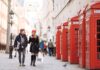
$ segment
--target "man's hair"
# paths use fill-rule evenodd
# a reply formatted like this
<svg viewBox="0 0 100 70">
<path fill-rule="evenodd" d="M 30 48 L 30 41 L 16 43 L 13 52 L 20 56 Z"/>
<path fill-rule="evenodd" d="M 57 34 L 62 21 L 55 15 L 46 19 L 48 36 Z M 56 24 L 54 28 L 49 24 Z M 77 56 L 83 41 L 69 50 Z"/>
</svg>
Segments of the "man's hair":
<svg viewBox="0 0 100 70">
<path fill-rule="evenodd" d="M 20 29 L 20 33 L 21 33 L 26 30 L 24 29 Z"/>
<path fill-rule="evenodd" d="M 25 29 L 20 29 L 20 33 L 21 32 L 25 31 Z"/>
</svg>

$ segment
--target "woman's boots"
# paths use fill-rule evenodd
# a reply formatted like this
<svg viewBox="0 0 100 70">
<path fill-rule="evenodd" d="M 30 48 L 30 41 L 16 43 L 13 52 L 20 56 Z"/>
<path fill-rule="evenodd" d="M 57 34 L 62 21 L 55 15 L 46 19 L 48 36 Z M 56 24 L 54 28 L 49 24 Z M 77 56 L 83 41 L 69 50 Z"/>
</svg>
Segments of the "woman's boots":
<svg viewBox="0 0 100 70">
<path fill-rule="evenodd" d="M 31 55 L 31 64 L 30 64 L 32 67 L 33 63 L 33 55 Z"/>
<path fill-rule="evenodd" d="M 31 55 L 31 66 L 34 65 L 32 66 L 37 66 L 35 65 L 36 59 L 36 55 Z"/>
<path fill-rule="evenodd" d="M 33 55 L 33 66 L 37 66 L 35 65 L 36 59 L 36 55 Z"/>
</svg>

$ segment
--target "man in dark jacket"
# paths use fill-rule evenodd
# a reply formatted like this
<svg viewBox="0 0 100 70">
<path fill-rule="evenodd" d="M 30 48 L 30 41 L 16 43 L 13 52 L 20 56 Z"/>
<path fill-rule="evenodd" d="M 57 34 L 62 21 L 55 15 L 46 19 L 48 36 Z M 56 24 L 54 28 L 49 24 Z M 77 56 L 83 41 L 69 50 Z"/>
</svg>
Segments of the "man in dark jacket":
<svg viewBox="0 0 100 70">
<path fill-rule="evenodd" d="M 27 46 L 28 42 L 27 37 L 25 33 L 25 30 L 23 29 L 21 29 L 19 34 L 16 38 L 14 44 L 15 49 L 19 50 L 18 51 L 19 56 L 19 60 L 20 66 L 26 66 L 24 65 L 25 59 L 25 53 L 26 51 L 25 50 Z"/>
</svg>

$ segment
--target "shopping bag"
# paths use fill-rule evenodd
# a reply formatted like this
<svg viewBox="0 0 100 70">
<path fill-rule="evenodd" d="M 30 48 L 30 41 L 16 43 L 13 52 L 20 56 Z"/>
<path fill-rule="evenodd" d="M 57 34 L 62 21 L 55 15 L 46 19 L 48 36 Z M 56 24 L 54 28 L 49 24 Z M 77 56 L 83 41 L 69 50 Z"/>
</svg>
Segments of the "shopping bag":
<svg viewBox="0 0 100 70">
<path fill-rule="evenodd" d="M 17 50 L 15 48 L 12 55 L 15 57 L 17 56 Z"/>
<path fill-rule="evenodd" d="M 12 55 L 15 56 L 16 51 L 14 49 Z"/>
<path fill-rule="evenodd" d="M 41 52 L 39 52 L 37 57 L 37 61 L 42 62 L 43 62 L 43 53 Z"/>
<path fill-rule="evenodd" d="M 18 50 L 20 46 L 20 44 L 17 40 L 17 45 L 16 50 Z"/>
</svg>

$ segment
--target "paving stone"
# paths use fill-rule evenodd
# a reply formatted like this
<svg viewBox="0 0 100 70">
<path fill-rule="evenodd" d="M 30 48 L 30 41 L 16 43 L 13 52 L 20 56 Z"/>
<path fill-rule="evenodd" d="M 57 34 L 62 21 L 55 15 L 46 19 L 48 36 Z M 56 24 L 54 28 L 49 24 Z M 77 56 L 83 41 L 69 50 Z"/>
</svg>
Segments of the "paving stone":
<svg viewBox="0 0 100 70">
<path fill-rule="evenodd" d="M 61 62 L 60 60 L 56 60 L 56 58 L 54 57 L 45 56 L 43 60 L 43 62 L 37 61 L 36 65 L 38 66 L 34 67 L 30 66 L 30 54 L 28 54 L 30 53 L 26 54 L 26 61 L 25 62 L 26 66 L 24 67 L 20 67 L 18 61 L 18 57 L 11 59 L 8 58 L 8 54 L 0 53 L 0 70 L 86 70 L 81 68 L 80 69 L 79 65 L 72 65 L 68 63 L 66 63 L 67 65 L 68 66 L 64 67 L 65 62 Z"/>
</svg>

